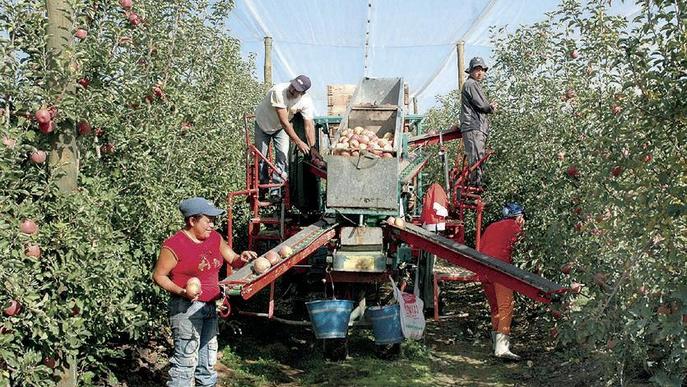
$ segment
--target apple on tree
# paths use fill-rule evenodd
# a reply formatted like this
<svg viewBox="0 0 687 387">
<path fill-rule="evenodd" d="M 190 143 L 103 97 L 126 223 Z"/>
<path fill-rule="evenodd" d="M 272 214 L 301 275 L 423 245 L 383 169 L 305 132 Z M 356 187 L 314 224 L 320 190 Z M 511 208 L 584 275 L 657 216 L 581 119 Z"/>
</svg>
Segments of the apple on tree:
<svg viewBox="0 0 687 387">
<path fill-rule="evenodd" d="M 30 235 L 32 235 L 38 232 L 38 226 L 34 221 L 30 219 L 26 219 L 20 224 L 20 228 L 21 232 Z"/>
</svg>

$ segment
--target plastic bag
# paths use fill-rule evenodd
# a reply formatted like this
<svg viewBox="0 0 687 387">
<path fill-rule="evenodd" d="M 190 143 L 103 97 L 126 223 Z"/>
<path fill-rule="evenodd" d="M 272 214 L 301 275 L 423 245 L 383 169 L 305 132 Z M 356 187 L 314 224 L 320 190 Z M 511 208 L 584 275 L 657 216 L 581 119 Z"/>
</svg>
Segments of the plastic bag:
<svg viewBox="0 0 687 387">
<path fill-rule="evenodd" d="M 424 304 L 422 300 L 419 296 L 419 290 L 416 284 L 414 291 L 414 294 L 403 292 L 397 287 L 394 281 L 390 278 L 394 293 L 394 297 L 400 305 L 400 316 L 402 332 L 405 338 L 418 340 L 422 338 L 426 323 L 424 315 Z"/>
</svg>

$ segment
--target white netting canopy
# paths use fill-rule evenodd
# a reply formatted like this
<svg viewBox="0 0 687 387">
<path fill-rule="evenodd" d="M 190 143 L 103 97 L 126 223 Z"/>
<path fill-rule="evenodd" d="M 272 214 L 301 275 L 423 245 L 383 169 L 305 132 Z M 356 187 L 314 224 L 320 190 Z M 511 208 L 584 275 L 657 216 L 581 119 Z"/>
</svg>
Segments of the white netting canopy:
<svg viewBox="0 0 687 387">
<path fill-rule="evenodd" d="M 312 79 L 313 87 L 309 92 L 314 99 L 318 115 L 327 114 L 326 84 L 357 84 L 362 77 L 403 77 L 409 88 L 411 98 L 416 96 L 419 113 L 424 112 L 435 104 L 437 95 L 445 94 L 458 86 L 456 43 L 464 41 L 465 63 L 475 56 L 482 56 L 491 66 L 490 26 L 505 26 L 511 31 L 523 24 L 529 24 L 542 20 L 547 12 L 554 10 L 559 4 L 558 0 L 293 0 L 237 0 L 226 26 L 231 35 L 240 40 L 244 57 L 255 55 L 256 77 L 263 80 L 264 36 L 272 37 L 273 83 L 285 82 L 300 74 L 306 74 Z M 633 2 L 615 1 L 611 12 L 629 16 L 640 10 Z"/>
</svg>

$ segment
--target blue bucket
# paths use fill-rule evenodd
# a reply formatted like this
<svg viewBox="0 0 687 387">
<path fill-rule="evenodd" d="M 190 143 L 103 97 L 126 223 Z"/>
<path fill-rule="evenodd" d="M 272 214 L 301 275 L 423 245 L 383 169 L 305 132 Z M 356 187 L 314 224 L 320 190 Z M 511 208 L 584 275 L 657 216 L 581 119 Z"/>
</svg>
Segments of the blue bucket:
<svg viewBox="0 0 687 387">
<path fill-rule="evenodd" d="M 387 344 L 393 344 L 402 342 L 404 338 L 402 331 L 400 317 L 400 308 L 399 304 L 392 304 L 394 305 L 380 306 L 375 306 L 367 308 L 366 314 L 372 323 L 375 343 L 380 345 Z"/>
<path fill-rule="evenodd" d="M 349 300 L 317 300 L 306 303 L 314 333 L 317 339 L 345 338 L 347 335 L 348 326 L 351 312 L 353 308 L 353 301 Z"/>
</svg>

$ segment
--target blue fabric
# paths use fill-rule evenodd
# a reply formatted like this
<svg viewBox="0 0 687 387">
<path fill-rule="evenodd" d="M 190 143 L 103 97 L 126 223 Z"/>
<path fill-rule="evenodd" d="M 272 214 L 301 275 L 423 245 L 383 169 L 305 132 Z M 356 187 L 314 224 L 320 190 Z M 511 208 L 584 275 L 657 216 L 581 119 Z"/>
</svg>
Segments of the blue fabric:
<svg viewBox="0 0 687 387">
<path fill-rule="evenodd" d="M 287 158 L 290 142 L 288 135 L 284 129 L 282 129 L 272 134 L 267 134 L 261 130 L 257 123 L 255 126 L 255 147 L 267 158 L 270 143 L 274 142 L 275 158 L 275 166 L 280 170 L 273 172 L 271 182 L 274 183 L 280 183 L 284 180 L 279 172 L 283 171 L 283 176 L 287 176 L 288 171 Z M 261 160 L 259 168 L 260 172 L 260 183 L 265 184 L 269 183 L 269 165 Z"/>
<path fill-rule="evenodd" d="M 174 353 L 170 362 L 171 366 L 169 373 L 170 379 L 166 385 L 170 387 L 187 387 L 192 385 L 195 378 L 195 386 L 215 386 L 217 382 L 217 372 L 213 369 L 217 359 L 218 341 L 217 343 L 218 323 L 215 302 L 208 302 L 192 301 L 179 297 L 172 297 L 169 303 L 168 308 L 174 343 Z"/>
</svg>

